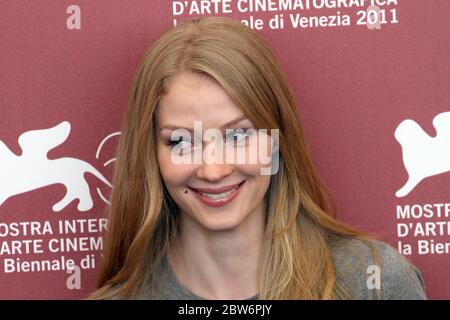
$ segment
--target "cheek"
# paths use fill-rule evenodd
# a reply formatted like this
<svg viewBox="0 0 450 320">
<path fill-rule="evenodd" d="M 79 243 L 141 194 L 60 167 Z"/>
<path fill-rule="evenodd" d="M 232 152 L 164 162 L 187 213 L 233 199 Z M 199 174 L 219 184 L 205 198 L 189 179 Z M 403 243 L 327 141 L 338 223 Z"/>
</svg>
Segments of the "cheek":
<svg viewBox="0 0 450 320">
<path fill-rule="evenodd" d="M 238 170 L 238 171 L 246 176 L 254 178 L 258 178 L 262 177 L 260 173 L 260 169 L 262 168 L 260 164 L 238 164 L 233 166 Z"/>
<path fill-rule="evenodd" d="M 272 151 L 272 147 L 267 139 L 258 139 L 253 137 L 250 141 L 248 146 L 244 149 L 234 151 L 238 154 L 237 158 L 239 159 L 236 163 L 235 161 L 235 166 L 239 171 L 248 176 L 256 177 L 259 176 L 266 176 L 266 174 L 261 174 L 267 171 L 267 168 L 270 168 L 271 161 L 273 158 Z M 241 155 L 246 154 L 243 156 Z"/>
<path fill-rule="evenodd" d="M 158 162 L 162 178 L 167 188 L 171 189 L 185 186 L 187 182 L 195 172 L 195 167 L 191 165 L 179 164 L 172 163 L 170 150 L 165 146 L 158 146 L 158 150 L 157 154 Z"/>
<path fill-rule="evenodd" d="M 257 164 L 252 165 L 248 164 L 244 165 L 236 165 L 235 168 L 243 175 L 250 179 L 252 188 L 254 193 L 254 195 L 266 192 L 268 187 L 270 183 L 271 177 L 270 175 L 261 175 L 261 165 Z"/>
<path fill-rule="evenodd" d="M 248 171 L 250 175 L 256 175 L 263 171 L 268 171 L 259 169 L 270 167 L 271 161 L 274 155 L 273 156 L 272 152 L 278 149 L 274 148 L 274 147 L 272 138 L 269 135 L 259 132 L 249 138 L 248 144 L 244 147 L 237 147 L 234 152 L 238 160 L 237 163 L 243 171 Z"/>
</svg>

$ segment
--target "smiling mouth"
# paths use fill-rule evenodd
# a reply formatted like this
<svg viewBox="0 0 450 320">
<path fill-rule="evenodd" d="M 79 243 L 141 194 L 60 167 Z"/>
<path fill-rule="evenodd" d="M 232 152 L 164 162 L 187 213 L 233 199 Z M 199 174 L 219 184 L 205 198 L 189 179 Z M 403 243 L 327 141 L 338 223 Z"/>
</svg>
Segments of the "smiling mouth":
<svg viewBox="0 0 450 320">
<path fill-rule="evenodd" d="M 245 181 L 245 180 L 240 183 L 233 186 L 230 186 L 217 189 L 201 189 L 189 188 L 197 194 L 202 198 L 205 199 L 205 198 L 211 201 L 224 202 L 230 202 L 227 200 L 232 200 L 237 193 L 236 192 L 242 185 Z"/>
</svg>

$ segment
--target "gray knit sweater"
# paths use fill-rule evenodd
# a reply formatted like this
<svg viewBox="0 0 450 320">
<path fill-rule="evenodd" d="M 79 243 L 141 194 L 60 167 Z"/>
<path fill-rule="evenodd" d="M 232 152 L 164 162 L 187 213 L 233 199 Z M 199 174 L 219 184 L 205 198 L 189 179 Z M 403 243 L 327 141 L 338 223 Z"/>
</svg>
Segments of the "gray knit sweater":
<svg viewBox="0 0 450 320">
<path fill-rule="evenodd" d="M 373 287 L 377 282 L 369 276 L 374 274 L 373 270 L 367 267 L 375 265 L 372 251 L 366 243 L 356 239 L 333 241 L 331 246 L 338 284 L 355 300 L 378 299 L 377 290 Z M 390 246 L 379 242 L 372 242 L 375 248 L 379 253 L 381 260 L 380 277 L 381 279 L 381 299 L 426 299 L 424 281 L 419 271 L 404 257 Z M 204 299 L 187 290 L 177 279 L 166 259 L 163 259 L 155 276 L 156 281 L 150 281 L 136 297 L 137 299 L 195 300 Z M 149 287 L 154 287 L 152 296 Z M 258 299 L 257 295 L 247 299 Z M 370 289 L 368 283 L 372 285 Z"/>
</svg>

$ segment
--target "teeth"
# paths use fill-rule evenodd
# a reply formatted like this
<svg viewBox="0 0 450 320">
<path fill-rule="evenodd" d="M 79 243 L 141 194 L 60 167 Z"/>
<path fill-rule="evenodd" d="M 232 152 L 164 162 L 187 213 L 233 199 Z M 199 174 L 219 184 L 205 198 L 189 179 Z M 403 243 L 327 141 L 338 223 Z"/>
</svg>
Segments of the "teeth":
<svg viewBox="0 0 450 320">
<path fill-rule="evenodd" d="M 236 186 L 236 187 L 230 190 L 219 194 L 215 194 L 199 192 L 202 195 L 214 200 L 224 198 L 230 194 L 238 188 L 240 186 Z"/>
</svg>

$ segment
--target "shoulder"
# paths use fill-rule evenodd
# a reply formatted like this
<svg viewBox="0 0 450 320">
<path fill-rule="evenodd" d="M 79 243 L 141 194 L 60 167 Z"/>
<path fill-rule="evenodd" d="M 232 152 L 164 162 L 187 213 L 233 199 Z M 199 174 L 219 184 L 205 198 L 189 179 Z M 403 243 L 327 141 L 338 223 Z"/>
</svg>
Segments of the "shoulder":
<svg viewBox="0 0 450 320">
<path fill-rule="evenodd" d="M 377 299 L 380 292 L 382 299 L 426 299 L 425 288 L 424 281 L 418 269 L 403 256 L 393 248 L 387 244 L 381 242 L 370 240 L 362 240 L 354 238 L 339 238 L 330 241 L 330 245 L 336 272 L 337 282 L 346 292 L 350 294 L 352 299 Z"/>
</svg>

